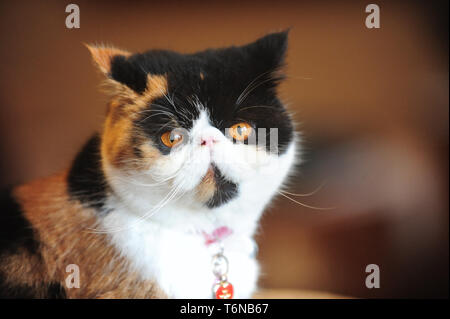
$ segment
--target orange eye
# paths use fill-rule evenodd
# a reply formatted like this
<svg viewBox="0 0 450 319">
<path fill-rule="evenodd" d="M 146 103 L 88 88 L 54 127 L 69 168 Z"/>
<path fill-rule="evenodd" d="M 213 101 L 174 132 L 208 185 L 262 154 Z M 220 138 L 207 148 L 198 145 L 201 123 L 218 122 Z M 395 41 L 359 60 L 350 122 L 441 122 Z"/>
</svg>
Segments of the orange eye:
<svg viewBox="0 0 450 319">
<path fill-rule="evenodd" d="M 171 131 L 170 131 L 163 133 L 161 136 L 161 140 L 164 145 L 168 147 L 172 147 L 182 141 L 183 137 L 181 134 Z"/>
<path fill-rule="evenodd" d="M 230 128 L 228 129 L 231 137 L 238 141 L 245 141 L 249 137 L 253 130 L 253 129 L 249 124 L 245 122 L 241 122 L 234 125 Z"/>
</svg>

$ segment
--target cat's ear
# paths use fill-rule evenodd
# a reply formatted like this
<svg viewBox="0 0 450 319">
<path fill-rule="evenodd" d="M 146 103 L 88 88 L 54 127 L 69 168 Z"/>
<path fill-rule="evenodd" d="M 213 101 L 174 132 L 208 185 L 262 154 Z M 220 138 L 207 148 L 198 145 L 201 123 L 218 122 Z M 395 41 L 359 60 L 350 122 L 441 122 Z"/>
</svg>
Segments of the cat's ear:
<svg viewBox="0 0 450 319">
<path fill-rule="evenodd" d="M 147 75 L 138 64 L 130 59 L 132 55 L 130 52 L 112 47 L 90 45 L 86 44 L 86 46 L 89 50 L 93 59 L 94 63 L 106 77 L 105 83 L 109 93 L 118 96 L 123 96 L 129 98 L 136 98 L 146 90 L 147 82 Z"/>
<path fill-rule="evenodd" d="M 278 71 L 284 64 L 287 49 L 288 45 L 288 36 L 289 30 L 285 30 L 285 31 L 273 33 L 267 35 L 246 46 L 246 49 L 249 53 L 252 60 L 251 62 L 255 65 L 261 70 L 265 72 L 271 72 Z"/>
<path fill-rule="evenodd" d="M 85 44 L 91 54 L 93 60 L 95 64 L 103 74 L 107 76 L 112 77 L 112 67 L 114 59 L 120 57 L 125 58 L 131 55 L 129 52 L 119 49 L 112 47 L 100 46 Z"/>
</svg>

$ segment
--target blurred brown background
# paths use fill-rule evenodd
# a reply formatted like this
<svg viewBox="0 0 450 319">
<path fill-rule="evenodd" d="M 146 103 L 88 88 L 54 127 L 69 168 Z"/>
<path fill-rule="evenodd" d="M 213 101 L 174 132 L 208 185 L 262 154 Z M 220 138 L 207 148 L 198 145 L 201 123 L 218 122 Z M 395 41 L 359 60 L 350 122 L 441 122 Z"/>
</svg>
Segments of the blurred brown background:
<svg viewBox="0 0 450 319">
<path fill-rule="evenodd" d="M 365 6 L 372 1 L 315 1 L 305 2 L 283 1 L 226 1 L 222 2 L 166 1 L 76 1 L 81 11 L 81 29 L 65 29 L 65 1 L 2 1 L 0 5 L 0 149 L 1 153 L 0 186 L 19 183 L 50 174 L 66 167 L 86 138 L 101 126 L 106 99 L 98 90 L 99 77 L 82 42 L 103 42 L 134 51 L 142 51 L 152 48 L 168 48 L 185 52 L 249 42 L 268 32 L 291 27 L 287 72 L 289 77 L 281 89 L 282 96 L 294 113 L 304 137 L 304 160 L 288 191 L 307 194 L 325 181 L 325 186 L 313 196 L 295 198 L 305 203 L 323 207 L 336 206 L 334 211 L 322 211 L 305 208 L 282 197 L 278 198 L 265 215 L 259 235 L 260 256 L 263 266 L 262 287 L 318 290 L 360 297 L 448 297 L 449 224 L 448 187 L 448 118 L 449 114 L 448 67 L 448 1 L 374 1 L 381 7 L 381 29 L 365 28 Z M 372 263 L 379 265 L 381 273 L 381 289 L 365 288 L 365 266 Z"/>
</svg>

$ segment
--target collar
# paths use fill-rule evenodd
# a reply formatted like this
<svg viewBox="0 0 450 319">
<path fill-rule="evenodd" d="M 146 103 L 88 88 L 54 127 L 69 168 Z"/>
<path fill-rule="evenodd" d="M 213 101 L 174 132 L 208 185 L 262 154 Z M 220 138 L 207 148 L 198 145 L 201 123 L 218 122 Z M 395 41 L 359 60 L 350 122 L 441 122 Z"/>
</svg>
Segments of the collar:
<svg viewBox="0 0 450 319">
<path fill-rule="evenodd" d="M 222 243 L 224 239 L 232 234 L 232 230 L 226 226 L 222 226 L 215 229 L 210 233 L 203 231 L 201 232 L 205 240 L 205 246 L 209 246 L 216 243 L 219 244 L 219 251 L 212 256 L 212 271 L 215 277 L 215 281 L 213 284 L 212 290 L 213 298 L 218 299 L 233 299 L 234 290 L 233 285 L 229 282 L 227 278 L 229 265 L 228 264 L 228 260 L 224 254 L 224 247 Z"/>
</svg>

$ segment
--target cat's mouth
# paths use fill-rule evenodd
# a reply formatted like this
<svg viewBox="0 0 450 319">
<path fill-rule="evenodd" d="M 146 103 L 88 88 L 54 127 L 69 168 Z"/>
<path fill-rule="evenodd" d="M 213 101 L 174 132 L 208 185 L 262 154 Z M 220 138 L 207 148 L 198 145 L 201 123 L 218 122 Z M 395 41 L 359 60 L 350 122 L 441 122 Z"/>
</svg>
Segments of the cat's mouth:
<svg viewBox="0 0 450 319">
<path fill-rule="evenodd" d="M 213 208 L 218 207 L 227 202 L 233 198 L 238 195 L 238 189 L 237 185 L 231 182 L 224 178 L 218 167 L 211 163 L 197 188 L 197 195 L 199 200 L 205 203 L 208 208 Z"/>
</svg>

